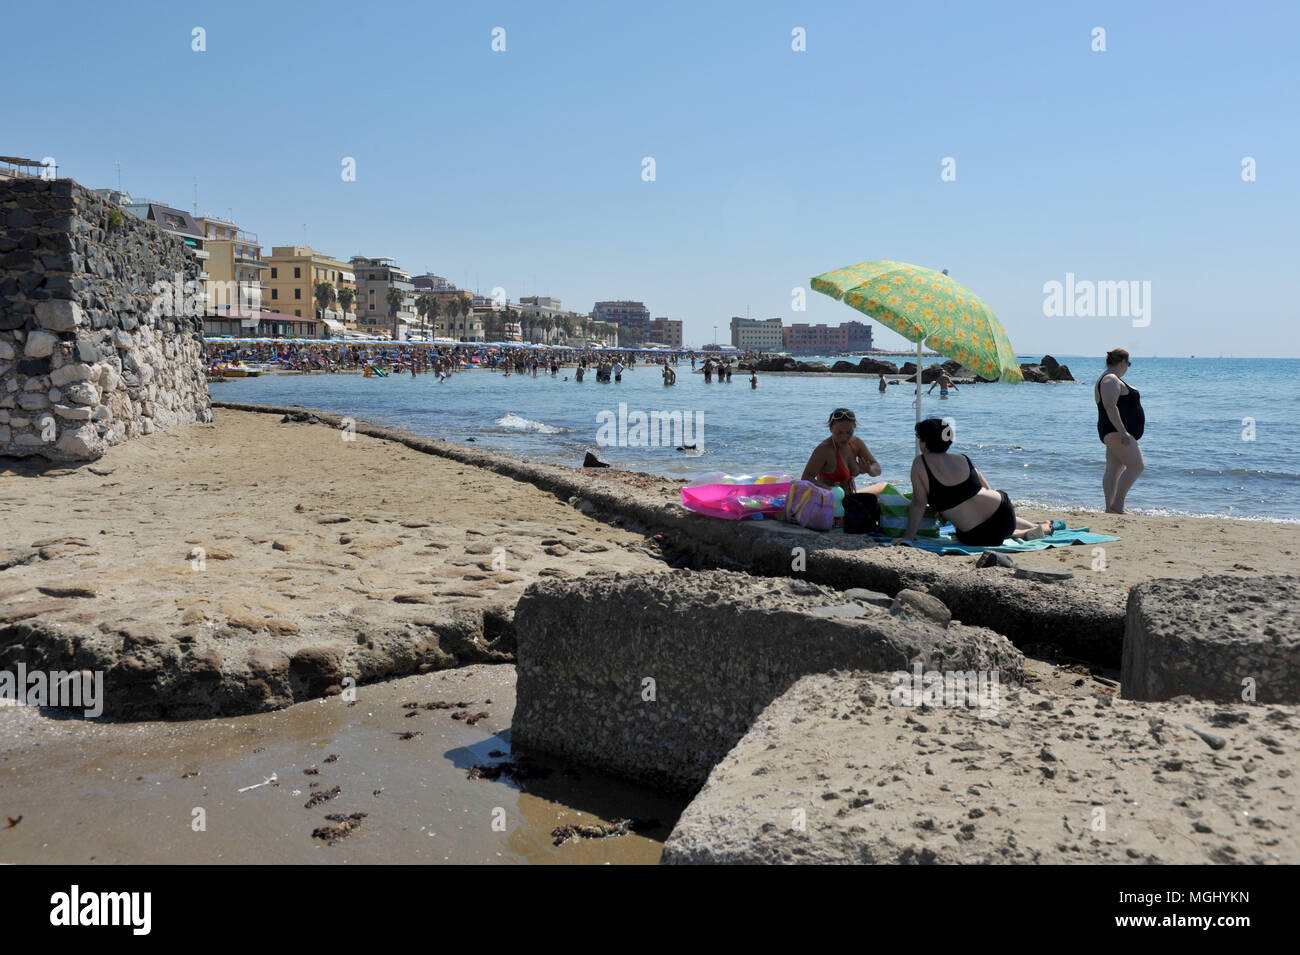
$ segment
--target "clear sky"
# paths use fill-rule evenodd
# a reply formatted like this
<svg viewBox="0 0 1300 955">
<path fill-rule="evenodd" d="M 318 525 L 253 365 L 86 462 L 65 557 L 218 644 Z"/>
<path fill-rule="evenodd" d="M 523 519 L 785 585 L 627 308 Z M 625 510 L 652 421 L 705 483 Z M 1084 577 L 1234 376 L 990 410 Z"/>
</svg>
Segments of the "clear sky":
<svg viewBox="0 0 1300 955">
<path fill-rule="evenodd" d="M 600 299 L 643 299 L 653 315 L 684 319 L 687 343 L 724 340 L 730 315 L 834 323 L 862 316 L 815 292 L 796 313 L 790 291 L 824 270 L 871 259 L 894 259 L 949 271 L 995 309 L 1020 353 L 1094 354 L 1121 344 L 1137 355 L 1300 355 L 1300 67 L 1300 3 L 1149 3 L 591 3 L 100 2 L 7 3 L 0 35 L 6 89 L 0 99 L 0 154 L 57 159 L 60 172 L 92 187 L 121 185 L 134 194 L 191 209 L 197 176 L 199 212 L 233 216 L 266 246 L 307 242 L 332 256 L 389 255 L 414 274 L 432 271 L 477 291 L 551 295 L 583 313 Z M 1043 285 L 1070 273 L 1078 280 L 1151 282 L 1149 325 L 1125 317 L 1045 317 Z M 356 159 L 356 182 L 342 180 L 343 157 Z M 1255 159 L 1256 181 L 1242 181 L 1243 157 Z M 941 180 L 943 158 L 955 159 L 955 181 Z M 194 27 L 205 30 L 206 52 L 192 50 Z M 505 28 L 505 51 L 493 51 L 493 28 Z M 1093 28 L 1105 28 L 1105 52 L 1094 52 Z M 878 345 L 905 344 L 876 325 Z M 643 157 L 655 159 L 655 181 L 643 180 Z M 792 50 L 794 28 L 805 30 L 806 51 Z"/>
</svg>

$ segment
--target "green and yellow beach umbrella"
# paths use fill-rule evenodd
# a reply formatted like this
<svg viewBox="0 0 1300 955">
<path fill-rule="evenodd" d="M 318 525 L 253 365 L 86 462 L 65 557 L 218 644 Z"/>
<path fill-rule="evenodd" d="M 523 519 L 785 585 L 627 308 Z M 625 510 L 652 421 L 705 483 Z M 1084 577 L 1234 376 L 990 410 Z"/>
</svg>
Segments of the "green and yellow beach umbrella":
<svg viewBox="0 0 1300 955">
<path fill-rule="evenodd" d="M 956 360 L 985 378 L 1017 383 L 1023 380 L 1016 355 L 1000 321 L 980 298 L 943 273 L 906 263 L 890 261 L 870 261 L 840 268 L 812 278 L 810 288 L 842 301 L 917 344 L 917 420 L 920 420 L 922 344 L 933 351 Z"/>
</svg>

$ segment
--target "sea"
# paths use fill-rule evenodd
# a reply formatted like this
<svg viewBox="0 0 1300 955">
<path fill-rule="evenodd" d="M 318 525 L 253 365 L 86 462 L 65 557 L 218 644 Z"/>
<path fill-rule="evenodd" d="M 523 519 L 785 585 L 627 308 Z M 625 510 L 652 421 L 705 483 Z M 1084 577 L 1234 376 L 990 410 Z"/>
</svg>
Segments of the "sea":
<svg viewBox="0 0 1300 955">
<path fill-rule="evenodd" d="M 900 383 L 879 394 L 877 377 L 758 374 L 758 388 L 751 388 L 748 373 L 735 373 L 730 383 L 706 383 L 687 361 L 677 365 L 677 385 L 664 388 L 658 366 L 637 364 L 616 383 L 597 383 L 591 372 L 578 384 L 570 367 L 555 378 L 509 375 L 482 369 L 458 373 L 442 384 L 432 375 L 364 379 L 360 374 L 271 374 L 212 385 L 213 399 L 312 407 L 539 462 L 580 466 L 588 449 L 615 467 L 661 475 L 687 484 L 706 474 L 800 473 L 817 443 L 826 437 L 828 412 L 840 406 L 855 411 L 860 436 L 883 466 L 883 477 L 906 491 L 914 447 L 914 385 Z M 1139 391 L 1147 420 L 1141 445 L 1147 468 L 1127 498 L 1129 510 L 1140 513 L 1300 523 L 1300 359 L 1196 358 L 1136 358 L 1125 380 Z M 1092 384 L 1105 368 L 1100 357 L 1057 356 L 1079 383 L 962 386 L 943 400 L 937 390 L 922 399 L 922 416 L 951 419 L 955 450 L 970 455 L 993 487 L 1006 490 L 1018 506 L 1102 510 L 1104 447 L 1098 438 Z M 644 445 L 638 415 L 677 413 L 699 432 Z"/>
</svg>

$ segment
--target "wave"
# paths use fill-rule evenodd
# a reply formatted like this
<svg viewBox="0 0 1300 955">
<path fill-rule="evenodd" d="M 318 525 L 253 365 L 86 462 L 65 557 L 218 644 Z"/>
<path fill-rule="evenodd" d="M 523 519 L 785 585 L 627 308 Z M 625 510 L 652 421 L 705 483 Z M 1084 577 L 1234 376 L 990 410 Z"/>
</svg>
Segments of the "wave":
<svg viewBox="0 0 1300 955">
<path fill-rule="evenodd" d="M 1291 482 L 1300 482 L 1300 474 L 1289 472 L 1236 468 L 1224 470 L 1216 470 L 1192 468 L 1182 470 L 1188 476 L 1200 478 L 1215 477 L 1241 476 Z"/>
<path fill-rule="evenodd" d="M 543 434 L 559 434 L 572 433 L 575 429 L 549 425 L 542 422 L 526 418 L 511 411 L 494 422 L 497 426 L 511 430 L 526 431 Z"/>
<path fill-rule="evenodd" d="M 1161 507 L 1150 508 L 1128 507 L 1128 512 L 1134 515 L 1176 518 L 1203 519 L 1215 519 L 1289 525 L 1300 525 L 1300 518 L 1247 514 L 1233 511 L 1225 512 L 1207 512 Z M 1066 510 L 1074 512 L 1104 514 L 1104 509 L 1096 506 L 1084 506 L 1056 501 L 1049 502 L 1031 498 L 1013 497 L 1015 507 L 1041 511 Z"/>
</svg>

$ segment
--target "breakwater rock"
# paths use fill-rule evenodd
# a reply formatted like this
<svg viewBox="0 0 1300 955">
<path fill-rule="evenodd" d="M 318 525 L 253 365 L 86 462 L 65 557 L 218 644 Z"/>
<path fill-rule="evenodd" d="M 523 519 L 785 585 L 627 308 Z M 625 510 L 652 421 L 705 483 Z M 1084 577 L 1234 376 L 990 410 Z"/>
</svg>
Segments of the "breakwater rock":
<svg viewBox="0 0 1300 955">
<path fill-rule="evenodd" d="M 925 669 L 999 671 L 1004 683 L 1020 683 L 1024 657 L 1007 639 L 987 629 L 952 622 L 944 626 L 917 609 L 925 600 L 896 600 L 890 609 L 803 581 L 761 579 L 723 570 L 696 573 L 594 574 L 573 581 L 546 581 L 531 585 L 517 606 L 515 618 L 518 678 L 514 742 L 675 792 L 693 792 L 703 784 L 713 766 L 741 739 L 761 711 L 803 675 L 842 668 L 882 671 L 906 670 L 919 663 Z"/>
<path fill-rule="evenodd" d="M 0 396 L 0 455 L 38 456 L 63 462 L 97 459 L 111 445 L 183 423 L 213 420 L 202 360 L 201 266 L 181 240 L 69 180 L 0 179 Z"/>
<path fill-rule="evenodd" d="M 1046 354 L 1040 363 L 1021 363 L 1020 368 L 1026 382 L 1045 383 L 1060 381 L 1074 382 L 1075 380 L 1067 366 L 1059 364 L 1052 356 Z"/>
</svg>

